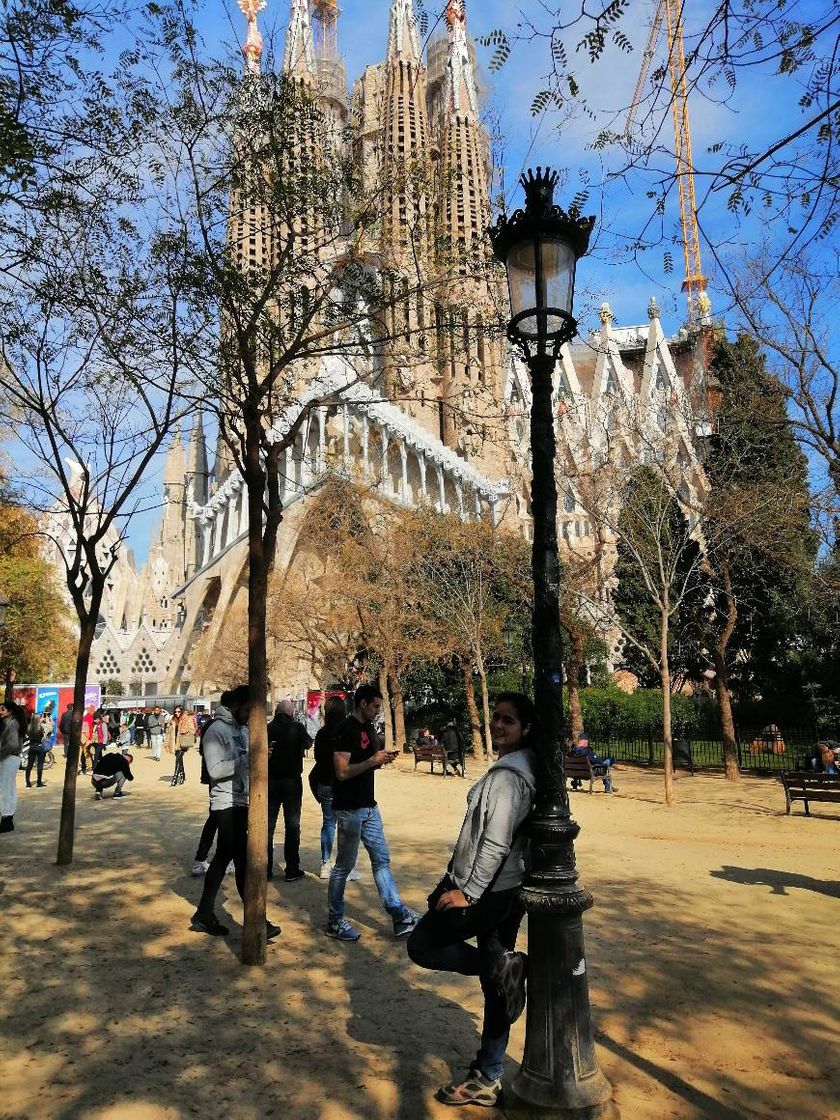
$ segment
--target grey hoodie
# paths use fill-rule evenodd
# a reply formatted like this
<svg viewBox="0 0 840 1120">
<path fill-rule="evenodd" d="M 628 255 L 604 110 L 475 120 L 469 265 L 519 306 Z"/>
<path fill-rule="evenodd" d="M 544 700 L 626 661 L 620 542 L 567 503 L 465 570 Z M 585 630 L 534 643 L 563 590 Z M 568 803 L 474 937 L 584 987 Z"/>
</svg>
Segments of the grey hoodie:
<svg viewBox="0 0 840 1120">
<path fill-rule="evenodd" d="M 207 729 L 202 738 L 202 750 L 210 781 L 210 809 L 217 810 L 248 805 L 249 785 L 248 760 L 248 728 L 238 724 L 230 710 L 222 706 L 217 706 L 214 721 Z"/>
<path fill-rule="evenodd" d="M 527 866 L 529 840 L 523 835 L 513 836 L 532 809 L 536 787 L 533 750 L 521 749 L 500 758 L 470 790 L 467 798 L 468 808 L 450 864 L 450 874 L 459 888 L 472 899 L 478 899 L 489 886 L 501 865 L 501 870 L 492 886 L 493 891 L 507 890 L 522 885 Z"/>
</svg>

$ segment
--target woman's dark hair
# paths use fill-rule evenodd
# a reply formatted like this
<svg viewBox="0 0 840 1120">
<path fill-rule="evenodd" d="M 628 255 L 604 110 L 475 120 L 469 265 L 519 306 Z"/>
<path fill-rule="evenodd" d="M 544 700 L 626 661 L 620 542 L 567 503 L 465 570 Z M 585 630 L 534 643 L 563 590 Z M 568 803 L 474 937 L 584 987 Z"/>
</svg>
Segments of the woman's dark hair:
<svg viewBox="0 0 840 1120">
<path fill-rule="evenodd" d="M 7 708 L 11 717 L 17 722 L 21 735 L 25 735 L 27 730 L 28 724 L 26 710 L 20 705 L 13 701 L 4 702 L 3 706 Z"/>
<path fill-rule="evenodd" d="M 537 724 L 537 712 L 534 704 L 530 697 L 523 693 L 512 691 L 499 692 L 495 697 L 494 703 L 506 702 L 513 707 L 519 720 L 523 726 L 529 728 L 525 738 L 528 744 L 532 742 Z"/>
<path fill-rule="evenodd" d="M 324 726 L 328 731 L 332 731 L 342 722 L 346 719 L 347 715 L 345 702 L 340 696 L 332 696 L 327 699 L 324 708 Z"/>
</svg>

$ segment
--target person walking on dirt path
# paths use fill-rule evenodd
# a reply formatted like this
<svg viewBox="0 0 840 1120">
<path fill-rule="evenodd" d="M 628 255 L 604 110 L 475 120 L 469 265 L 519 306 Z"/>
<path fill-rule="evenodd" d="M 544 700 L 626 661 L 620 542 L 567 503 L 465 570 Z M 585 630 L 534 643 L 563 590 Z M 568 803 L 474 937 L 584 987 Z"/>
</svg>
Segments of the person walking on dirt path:
<svg viewBox="0 0 840 1120">
<path fill-rule="evenodd" d="M 17 803 L 17 774 L 20 767 L 20 760 L 27 723 L 25 710 L 15 702 L 0 703 L 0 833 L 14 831 L 14 819 Z"/>
<path fill-rule="evenodd" d="M 268 726 L 269 759 L 268 764 L 268 851 L 267 878 L 273 880 L 273 857 L 274 835 L 279 813 L 282 807 L 284 822 L 284 846 L 285 880 L 291 882 L 303 878 L 305 874 L 300 865 L 300 825 L 303 789 L 302 781 L 303 759 L 311 741 L 304 727 L 293 718 L 294 706 L 290 700 L 283 700 L 278 704 L 275 716 Z"/>
<path fill-rule="evenodd" d="M 356 689 L 353 713 L 336 732 L 333 744 L 335 780 L 333 788 L 333 805 L 338 827 L 337 852 L 329 882 L 327 936 L 346 942 L 356 942 L 362 934 L 344 917 L 344 897 L 347 878 L 355 866 L 360 843 L 364 845 L 370 858 L 375 883 L 383 905 L 392 919 L 394 936 L 400 938 L 409 936 L 420 916 L 406 907 L 399 895 L 390 866 L 390 854 L 379 809 L 375 797 L 375 772 L 383 766 L 392 764 L 399 752 L 380 749 L 373 725 L 382 705 L 382 694 L 375 685 L 365 684 Z"/>
<path fill-rule="evenodd" d="M 145 723 L 146 735 L 148 739 L 153 761 L 159 762 L 161 758 L 161 752 L 165 727 L 165 721 L 162 709 L 156 704 L 152 711 L 147 715 Z"/>
<path fill-rule="evenodd" d="M 247 725 L 250 713 L 249 689 L 246 684 L 223 693 L 212 724 L 206 728 L 202 738 L 201 749 L 210 785 L 210 812 L 216 823 L 216 850 L 204 877 L 201 899 L 191 921 L 191 930 L 217 936 L 225 936 L 230 931 L 218 919 L 215 913 L 216 898 L 229 863 L 233 859 L 237 889 L 243 902 L 247 852 L 249 782 Z M 270 940 L 282 932 L 279 927 L 267 921 L 267 936 Z"/>
</svg>

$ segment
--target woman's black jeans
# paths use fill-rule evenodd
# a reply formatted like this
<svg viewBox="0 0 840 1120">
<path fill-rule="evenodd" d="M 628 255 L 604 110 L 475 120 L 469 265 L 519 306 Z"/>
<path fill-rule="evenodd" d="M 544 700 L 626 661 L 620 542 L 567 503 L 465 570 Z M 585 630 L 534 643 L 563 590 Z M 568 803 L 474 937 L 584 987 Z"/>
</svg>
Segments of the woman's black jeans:
<svg viewBox="0 0 840 1120">
<path fill-rule="evenodd" d="M 408 939 L 407 950 L 412 961 L 422 967 L 479 977 L 484 997 L 484 1016 L 480 1047 L 474 1063 L 489 1079 L 502 1076 L 510 1026 L 506 1016 L 504 999 L 491 979 L 494 969 L 505 951 L 514 949 L 524 910 L 518 898 L 518 887 L 510 890 L 486 892 L 475 906 L 459 911 L 430 911 L 425 914 Z M 475 937 L 476 946 L 467 943 L 470 937 Z M 459 936 L 458 925 L 463 928 Z"/>
</svg>

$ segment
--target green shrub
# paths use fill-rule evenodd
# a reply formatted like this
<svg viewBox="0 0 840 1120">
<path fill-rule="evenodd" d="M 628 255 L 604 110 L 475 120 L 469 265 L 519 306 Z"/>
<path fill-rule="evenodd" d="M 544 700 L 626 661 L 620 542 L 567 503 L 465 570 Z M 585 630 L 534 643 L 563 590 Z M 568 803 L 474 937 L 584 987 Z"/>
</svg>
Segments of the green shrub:
<svg viewBox="0 0 840 1120">
<path fill-rule="evenodd" d="M 630 695 L 613 686 L 598 688 L 588 688 L 581 690 L 580 695 L 585 729 L 594 734 L 603 734 L 608 731 L 614 735 L 634 732 L 649 726 L 659 728 L 662 724 L 662 692 L 657 689 L 640 689 Z M 671 698 L 673 727 L 689 730 L 701 722 L 701 713 L 691 698 L 674 693 Z"/>
</svg>

